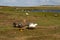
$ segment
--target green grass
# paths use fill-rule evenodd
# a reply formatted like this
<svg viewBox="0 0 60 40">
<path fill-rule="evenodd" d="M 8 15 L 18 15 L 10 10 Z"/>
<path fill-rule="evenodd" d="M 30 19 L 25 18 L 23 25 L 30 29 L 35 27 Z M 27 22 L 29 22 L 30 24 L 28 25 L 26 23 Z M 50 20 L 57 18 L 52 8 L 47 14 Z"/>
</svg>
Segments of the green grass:
<svg viewBox="0 0 60 40">
<path fill-rule="evenodd" d="M 20 12 L 18 11 L 16 12 L 16 11 L 12 11 L 17 9 L 13 9 L 11 8 L 11 9 L 10 8 L 9 9 L 8 8 L 7 9 L 5 8 L 5 9 L 2 9 L 0 10 L 0 40 L 60 40 L 60 13 L 53 13 L 53 12 L 29 12 L 29 16 L 27 16 L 25 15 L 25 12 Z M 36 29 L 33 30 L 28 30 L 26 29 L 24 30 L 22 32 L 17 29 L 14 29 L 13 25 L 12 25 L 13 22 L 18 22 L 19 23 L 19 22 L 23 22 L 24 19 L 26 19 L 27 20 L 27 22 L 34 22 L 34 23 L 38 23 L 38 27 Z M 56 17 L 54 16 L 54 14 L 58 14 L 58 16 Z M 12 10 L 11 9 L 12 9 Z M 59 36 L 58 36 L 59 35 Z"/>
</svg>

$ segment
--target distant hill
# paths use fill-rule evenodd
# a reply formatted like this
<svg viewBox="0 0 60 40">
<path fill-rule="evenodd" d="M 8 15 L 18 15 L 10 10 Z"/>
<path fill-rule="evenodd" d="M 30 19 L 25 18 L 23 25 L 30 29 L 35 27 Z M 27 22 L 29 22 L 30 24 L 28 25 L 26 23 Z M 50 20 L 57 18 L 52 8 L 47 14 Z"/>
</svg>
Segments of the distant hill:
<svg viewBox="0 0 60 40">
<path fill-rule="evenodd" d="M 57 6 L 53 5 L 40 5 L 42 6 L 38 6 L 30 7 L 25 7 L 13 6 L 0 6 L 0 8 L 11 8 L 22 9 L 59 9 L 60 11 L 60 6 L 58 4 Z"/>
</svg>

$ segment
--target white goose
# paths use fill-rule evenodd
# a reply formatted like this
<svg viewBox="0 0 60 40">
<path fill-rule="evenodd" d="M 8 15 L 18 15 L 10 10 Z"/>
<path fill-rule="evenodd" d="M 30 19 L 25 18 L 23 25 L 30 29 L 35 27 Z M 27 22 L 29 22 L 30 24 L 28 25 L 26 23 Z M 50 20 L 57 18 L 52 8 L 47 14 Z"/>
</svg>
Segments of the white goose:
<svg viewBox="0 0 60 40">
<path fill-rule="evenodd" d="M 29 28 L 34 28 L 39 24 L 30 23 L 29 26 Z"/>
</svg>

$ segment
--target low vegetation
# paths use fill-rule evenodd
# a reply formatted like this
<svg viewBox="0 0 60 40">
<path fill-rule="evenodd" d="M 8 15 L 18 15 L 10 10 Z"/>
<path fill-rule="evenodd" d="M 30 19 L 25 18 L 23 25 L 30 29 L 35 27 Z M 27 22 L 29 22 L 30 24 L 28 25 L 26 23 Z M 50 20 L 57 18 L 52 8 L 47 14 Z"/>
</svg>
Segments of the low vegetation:
<svg viewBox="0 0 60 40">
<path fill-rule="evenodd" d="M 11 11 L 9 8 L 5 9 L 2 9 L 1 7 L 0 12 L 0 40 L 60 40 L 60 13 L 58 12 L 29 12 L 29 14 L 27 17 L 25 13 L 27 12 L 20 12 L 15 10 L 17 9 L 12 9 L 11 7 Z M 13 27 L 12 23 L 15 22 L 19 23 L 23 23 L 24 18 L 25 20 L 26 18 L 27 22 L 31 22 L 36 23 L 38 24 L 37 28 L 33 30 L 30 30 L 26 29 L 22 31 L 20 31 L 17 29 Z M 13 11 L 14 10 L 16 11 Z M 56 15 L 57 15 L 57 16 L 56 17 Z"/>
</svg>

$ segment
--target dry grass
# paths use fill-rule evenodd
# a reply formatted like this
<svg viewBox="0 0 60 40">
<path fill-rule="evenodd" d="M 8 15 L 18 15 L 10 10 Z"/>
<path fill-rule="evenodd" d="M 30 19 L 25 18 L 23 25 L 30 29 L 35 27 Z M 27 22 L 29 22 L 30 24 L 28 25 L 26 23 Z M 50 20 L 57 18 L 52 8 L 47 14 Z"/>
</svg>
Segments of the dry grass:
<svg viewBox="0 0 60 40">
<path fill-rule="evenodd" d="M 31 12 L 29 13 L 31 15 L 27 16 L 25 15 L 25 12 L 18 12 L 18 11 L 16 12 L 16 11 L 11 11 L 10 9 L 8 10 L 8 8 L 7 9 L 5 8 L 5 9 L 0 10 L 0 40 L 60 40 L 60 14 L 58 12 L 59 16 L 58 17 L 55 17 L 53 16 L 55 14 L 51 12 Z M 38 25 L 37 28 L 33 30 L 27 30 L 26 28 L 25 30 L 21 31 L 18 30 L 18 29 L 14 29 L 12 24 L 13 22 L 17 22 L 17 23 L 23 22 L 24 19 L 26 19 L 27 20 L 27 22 L 34 22 L 34 23 L 38 23 Z M 47 16 L 44 16 L 46 14 Z M 10 10 L 10 11 L 9 10 Z"/>
</svg>

